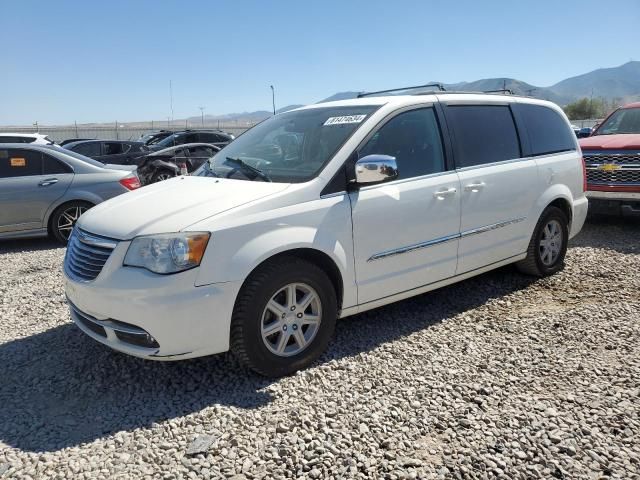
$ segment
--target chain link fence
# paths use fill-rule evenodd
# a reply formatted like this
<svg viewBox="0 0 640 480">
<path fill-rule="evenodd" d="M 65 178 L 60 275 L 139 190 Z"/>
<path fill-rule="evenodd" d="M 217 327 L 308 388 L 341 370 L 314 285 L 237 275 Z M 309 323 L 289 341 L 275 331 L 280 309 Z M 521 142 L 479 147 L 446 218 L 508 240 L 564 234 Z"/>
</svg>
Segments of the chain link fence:
<svg viewBox="0 0 640 480">
<path fill-rule="evenodd" d="M 111 126 L 107 125 L 91 126 L 82 125 L 52 126 L 12 127 L 0 127 L 1 133 L 38 133 L 46 135 L 53 140 L 57 142 L 73 138 L 115 140 L 135 140 L 144 134 L 162 129 L 175 131 L 189 129 L 193 130 L 214 129 L 219 129 L 237 136 L 253 126 L 253 123 L 241 122 L 226 124 L 220 123 L 191 126 L 187 122 L 183 123 L 151 122 L 144 124 L 137 123 L 134 125 L 122 124 L 116 122 Z"/>
</svg>

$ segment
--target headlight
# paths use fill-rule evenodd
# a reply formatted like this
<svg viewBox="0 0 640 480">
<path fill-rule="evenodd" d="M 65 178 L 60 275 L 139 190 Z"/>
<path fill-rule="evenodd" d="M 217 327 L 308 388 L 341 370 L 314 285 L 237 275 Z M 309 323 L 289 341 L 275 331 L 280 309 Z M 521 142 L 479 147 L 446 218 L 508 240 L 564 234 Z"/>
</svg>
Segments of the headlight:
<svg viewBox="0 0 640 480">
<path fill-rule="evenodd" d="M 187 232 L 179 233 L 154 235 L 137 237 L 131 242 L 124 260 L 124 265 L 145 268 L 150 271 L 161 274 L 177 273 L 200 265 L 210 236 L 209 232 Z"/>
</svg>

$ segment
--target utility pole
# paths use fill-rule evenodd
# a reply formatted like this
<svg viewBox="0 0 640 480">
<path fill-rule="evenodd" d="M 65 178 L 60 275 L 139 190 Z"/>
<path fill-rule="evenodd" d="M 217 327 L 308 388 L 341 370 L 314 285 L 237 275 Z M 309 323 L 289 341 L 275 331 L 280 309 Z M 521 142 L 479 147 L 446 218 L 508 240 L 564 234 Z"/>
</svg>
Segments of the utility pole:
<svg viewBox="0 0 640 480">
<path fill-rule="evenodd" d="M 200 106 L 199 109 L 201 110 L 201 114 L 202 126 L 204 129 L 204 111 L 205 107 L 204 106 Z"/>
<path fill-rule="evenodd" d="M 77 121 L 74 120 L 75 130 L 75 135 L 77 139 L 78 137 L 78 132 Z"/>
<path fill-rule="evenodd" d="M 174 115 L 173 105 L 172 86 L 172 82 L 170 79 L 169 83 L 170 91 L 170 105 L 171 117 L 171 121 L 173 121 Z"/>
<path fill-rule="evenodd" d="M 39 132 L 39 126 L 38 121 L 34 121 L 36 122 L 33 124 L 34 128 L 35 126 L 38 134 Z"/>
<path fill-rule="evenodd" d="M 274 87 L 275 86 L 271 85 L 270 86 L 272 93 L 272 99 L 273 111 L 273 115 L 277 114 L 276 113 L 275 100 L 275 92 Z"/>
<path fill-rule="evenodd" d="M 592 87 L 591 91 L 589 109 L 589 117 L 590 119 L 593 118 L 593 95 L 594 91 Z"/>
</svg>

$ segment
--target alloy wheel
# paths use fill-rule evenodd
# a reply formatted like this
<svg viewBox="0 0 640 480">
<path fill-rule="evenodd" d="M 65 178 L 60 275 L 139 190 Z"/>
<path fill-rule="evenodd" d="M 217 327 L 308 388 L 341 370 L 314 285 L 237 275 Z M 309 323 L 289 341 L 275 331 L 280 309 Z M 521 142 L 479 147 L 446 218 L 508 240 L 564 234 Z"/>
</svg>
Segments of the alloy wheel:
<svg viewBox="0 0 640 480">
<path fill-rule="evenodd" d="M 540 258 L 543 264 L 548 267 L 554 264 L 561 252 L 563 241 L 563 235 L 560 223 L 556 220 L 550 220 L 545 226 L 543 230 L 539 246 L 539 250 Z"/>
<path fill-rule="evenodd" d="M 293 356 L 305 350 L 313 340 L 319 329 L 322 317 L 322 307 L 319 295 L 312 287 L 303 283 L 290 283 L 278 290 L 268 302 L 263 312 L 261 320 L 261 333 L 264 344 L 274 354 L 283 357 Z"/>
<path fill-rule="evenodd" d="M 74 206 L 66 209 L 62 212 L 58 218 L 57 225 L 57 229 L 60 234 L 64 239 L 64 240 L 68 240 L 71 234 L 71 232 L 75 224 L 82 214 L 88 210 L 88 207 L 78 206 Z"/>
</svg>

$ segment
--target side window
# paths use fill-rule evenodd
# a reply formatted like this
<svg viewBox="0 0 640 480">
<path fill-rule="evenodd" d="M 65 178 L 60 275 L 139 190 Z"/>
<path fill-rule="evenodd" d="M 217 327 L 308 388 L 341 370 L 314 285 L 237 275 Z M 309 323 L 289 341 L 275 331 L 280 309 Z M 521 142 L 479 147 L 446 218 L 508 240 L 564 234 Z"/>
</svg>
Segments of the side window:
<svg viewBox="0 0 640 480">
<path fill-rule="evenodd" d="M 400 178 L 410 178 L 423 175 L 445 171 L 445 162 L 440 131 L 433 108 L 423 108 L 402 113 L 394 117 L 380 128 L 358 152 L 358 157 L 361 158 L 367 155 L 376 154 L 390 155 L 396 158 Z"/>
<path fill-rule="evenodd" d="M 0 149 L 0 178 L 9 178 L 42 175 L 42 157 L 39 151 L 16 149 Z"/>
<path fill-rule="evenodd" d="M 198 138 L 198 134 L 194 133 L 191 133 L 187 134 L 182 137 L 183 141 L 179 142 L 182 144 L 189 143 L 195 143 L 199 141 Z"/>
<path fill-rule="evenodd" d="M 525 125 L 531 146 L 532 155 L 540 155 L 554 153 L 576 149 L 575 136 L 563 118 L 555 111 L 545 106 L 529 104 L 517 104 L 515 106 L 518 110 Z"/>
<path fill-rule="evenodd" d="M 92 157 L 101 156 L 100 143 L 98 142 L 91 142 L 89 143 L 84 143 L 76 146 L 72 150 L 84 156 Z"/>
<path fill-rule="evenodd" d="M 50 155 L 42 153 L 43 167 L 43 174 L 47 175 L 54 174 L 72 173 L 73 171 L 68 165 L 62 162 Z"/>
<path fill-rule="evenodd" d="M 447 121 L 454 133 L 455 140 L 456 166 L 460 168 L 520 158 L 520 144 L 512 114 L 509 106 L 497 105 L 448 105 L 446 109 Z"/>
<path fill-rule="evenodd" d="M 124 153 L 123 144 L 119 143 L 105 142 L 104 145 L 104 155 L 113 155 L 120 154 Z"/>
<path fill-rule="evenodd" d="M 0 136 L 0 143 L 31 143 L 35 141 L 35 137 L 11 136 Z"/>
</svg>

